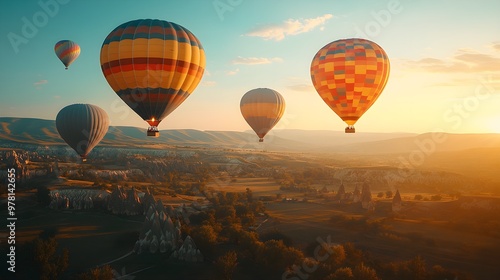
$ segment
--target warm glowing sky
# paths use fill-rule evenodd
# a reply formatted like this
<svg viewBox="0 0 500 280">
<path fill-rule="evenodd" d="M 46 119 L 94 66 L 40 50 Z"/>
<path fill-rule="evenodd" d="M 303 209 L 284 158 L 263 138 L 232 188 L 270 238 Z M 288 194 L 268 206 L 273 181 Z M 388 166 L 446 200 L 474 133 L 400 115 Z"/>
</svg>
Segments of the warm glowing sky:
<svg viewBox="0 0 500 280">
<path fill-rule="evenodd" d="M 198 88 L 180 107 L 162 122 L 159 129 L 188 128 L 206 130 L 249 130 L 239 111 L 240 97 L 249 90 L 258 87 L 269 87 L 281 93 L 287 101 L 286 113 L 277 128 L 341 130 L 346 126 L 323 102 L 312 86 L 309 74 L 310 62 L 315 53 L 327 43 L 341 38 L 362 37 L 375 41 L 385 49 L 391 61 L 391 76 L 383 93 L 376 103 L 356 124 L 357 131 L 384 132 L 402 131 L 419 133 L 436 130 L 458 133 L 500 132 L 500 1 L 496 0 L 398 0 L 333 1 L 206 0 L 192 1 L 170 0 L 141 1 L 121 0 L 40 0 L 44 2 L 60 1 L 57 12 L 47 15 L 37 1 L 2 1 L 0 7 L 1 53 L 0 116 L 33 117 L 53 120 L 61 108 L 72 103 L 90 103 L 100 106 L 108 112 L 112 125 L 127 125 L 147 127 L 146 123 L 124 105 L 108 85 L 100 70 L 99 53 L 103 40 L 113 28 L 127 21 L 142 18 L 156 18 L 178 23 L 193 32 L 203 44 L 207 58 L 206 72 Z M 52 46 L 61 39 L 71 39 L 81 46 L 83 52 L 67 72 L 54 53 Z M 33 23 L 34 14 L 38 31 L 23 36 L 24 19 Z M 14 34 L 27 37 L 24 43 L 13 45 L 10 40 Z M 213 4 L 226 5 L 227 11 L 218 11 Z"/>
</svg>

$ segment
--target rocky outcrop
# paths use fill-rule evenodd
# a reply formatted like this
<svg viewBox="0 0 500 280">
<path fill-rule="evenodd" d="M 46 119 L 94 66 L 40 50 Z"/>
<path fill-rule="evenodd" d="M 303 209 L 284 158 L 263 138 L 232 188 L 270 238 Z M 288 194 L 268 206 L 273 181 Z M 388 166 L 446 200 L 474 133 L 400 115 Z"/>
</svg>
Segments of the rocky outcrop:
<svg viewBox="0 0 500 280">
<path fill-rule="evenodd" d="M 51 191 L 49 195 L 51 199 L 49 206 L 49 208 L 54 209 L 66 209 L 85 210 L 94 208 L 94 204 L 97 202 L 103 204 L 109 194 L 105 191 L 99 190 L 77 189 L 63 189 L 61 190 L 57 190 Z"/>
<path fill-rule="evenodd" d="M 344 199 L 345 199 L 345 197 L 346 193 L 345 188 L 343 183 L 342 182 L 337 193 L 335 197 L 337 201 L 338 200 L 340 201 Z"/>
<path fill-rule="evenodd" d="M 171 255 L 172 258 L 188 262 L 203 262 L 203 256 L 199 249 L 197 248 L 195 243 L 193 239 L 189 236 L 187 236 L 184 241 L 181 247 Z"/>
<path fill-rule="evenodd" d="M 31 177 L 31 175 L 28 169 L 27 165 L 29 162 L 29 156 L 25 153 L 18 153 L 14 150 L 11 151 L 6 153 L 5 158 L 5 162 L 8 168 L 15 168 L 16 177 L 16 181 L 20 183 L 24 182 L 25 181 Z"/>
<path fill-rule="evenodd" d="M 123 215 L 138 215 L 143 214 L 143 207 L 140 199 L 135 188 L 125 191 L 122 186 L 117 186 L 108 197 L 107 209 L 114 214 Z"/>
<path fill-rule="evenodd" d="M 372 195 L 371 192 L 370 187 L 366 182 L 364 183 L 363 184 L 361 194 L 361 200 L 362 208 L 365 209 L 369 210 L 373 210 L 374 206 L 372 199 Z"/>
<path fill-rule="evenodd" d="M 397 212 L 401 211 L 402 207 L 402 200 L 398 189 L 392 200 L 392 210 L 393 212 Z"/>
<path fill-rule="evenodd" d="M 139 238 L 134 247 L 134 252 L 140 254 L 148 252 L 151 253 L 171 253 L 176 250 L 181 236 L 180 224 L 174 225 L 173 221 L 164 206 L 160 199 L 155 203 L 150 205 L 148 210 L 145 215 L 145 220 L 139 236 Z"/>
</svg>

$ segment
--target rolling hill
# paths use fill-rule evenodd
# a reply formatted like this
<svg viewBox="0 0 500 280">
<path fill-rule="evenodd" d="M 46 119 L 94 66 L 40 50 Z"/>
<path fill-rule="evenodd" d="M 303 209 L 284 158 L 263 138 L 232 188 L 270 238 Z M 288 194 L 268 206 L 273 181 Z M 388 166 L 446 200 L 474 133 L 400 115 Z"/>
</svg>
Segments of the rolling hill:
<svg viewBox="0 0 500 280">
<path fill-rule="evenodd" d="M 264 143 L 258 143 L 258 139 L 252 131 L 241 132 L 233 131 L 203 131 L 190 129 L 162 130 L 159 138 L 147 137 L 144 128 L 120 126 L 111 126 L 99 147 L 115 147 L 163 149 L 175 146 L 182 147 L 241 149 L 310 153 L 319 155 L 328 161 L 334 159 L 351 167 L 360 166 L 376 167 L 385 166 L 392 168 L 410 168 L 423 170 L 444 171 L 464 175 L 470 178 L 484 179 L 495 184 L 500 182 L 499 168 L 500 164 L 500 134 L 444 134 L 438 138 L 430 133 L 422 134 L 400 133 L 365 133 L 347 134 L 335 131 L 305 130 L 274 130 L 266 138 Z M 25 144 L 50 146 L 51 145 L 65 145 L 58 133 L 53 120 L 1 117 L 0 122 L 0 147 L 14 147 Z"/>
<path fill-rule="evenodd" d="M 442 134 L 439 139 L 431 133 L 420 134 L 406 133 L 377 133 L 361 132 L 354 134 L 348 134 L 338 131 L 314 130 L 273 130 L 267 135 L 264 143 L 258 144 L 256 135 L 251 131 L 240 132 L 236 131 L 203 131 L 191 129 L 161 130 L 159 138 L 147 137 L 144 128 L 121 126 L 111 126 L 100 145 L 106 146 L 135 147 L 184 146 L 259 149 L 327 153 L 343 153 L 368 155 L 407 154 L 417 151 L 421 151 L 428 155 L 440 152 L 449 152 L 476 149 L 500 148 L 500 134 Z M 45 145 L 64 144 L 58 133 L 53 120 L 48 120 L 28 118 L 0 117 L 0 143 L 19 143 Z"/>
<path fill-rule="evenodd" d="M 223 131 L 203 131 L 190 129 L 170 130 L 161 130 L 159 138 L 147 137 L 144 128 L 131 127 L 125 126 L 110 126 L 109 130 L 99 145 L 104 146 L 133 147 L 153 148 L 157 147 L 174 146 L 216 147 L 223 148 L 243 148 L 293 151 L 300 150 L 305 144 L 301 142 L 277 137 L 273 137 L 272 141 L 265 141 L 263 145 L 259 145 L 257 136 L 249 132 Z M 19 143 L 24 144 L 47 145 L 64 144 L 58 133 L 55 125 L 55 121 L 29 118 L 16 118 L 2 117 L 0 120 L 0 143 Z"/>
</svg>

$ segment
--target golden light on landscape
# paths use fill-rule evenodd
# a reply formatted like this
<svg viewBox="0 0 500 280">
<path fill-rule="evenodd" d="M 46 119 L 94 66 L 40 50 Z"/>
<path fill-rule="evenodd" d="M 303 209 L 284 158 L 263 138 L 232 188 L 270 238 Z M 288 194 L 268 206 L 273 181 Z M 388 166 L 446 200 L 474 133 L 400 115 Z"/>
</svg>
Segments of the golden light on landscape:
<svg viewBox="0 0 500 280">
<path fill-rule="evenodd" d="M 500 279 L 500 69 L 500 0 L 454 1 L 359 0 L 355 1 L 261 1 L 225 0 L 198 1 L 164 0 L 124 1 L 40 0 L 36 1 L 0 1 L 2 44 L 0 55 L 2 78 L 0 93 L 0 214 L 8 233 L 0 235 L 0 251 L 6 252 L 8 266 L 0 270 L 0 279 L 94 279 L 99 278 L 160 279 L 363 279 L 367 280 L 432 279 Z"/>
</svg>

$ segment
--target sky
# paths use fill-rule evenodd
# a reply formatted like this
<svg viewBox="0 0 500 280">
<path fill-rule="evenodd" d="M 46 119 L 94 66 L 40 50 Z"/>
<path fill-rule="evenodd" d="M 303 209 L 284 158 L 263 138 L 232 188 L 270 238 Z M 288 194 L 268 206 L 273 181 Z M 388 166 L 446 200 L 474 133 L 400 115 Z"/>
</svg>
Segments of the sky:
<svg viewBox="0 0 500 280">
<path fill-rule="evenodd" d="M 391 71 L 387 85 L 377 101 L 355 125 L 358 132 L 405 132 L 422 133 L 436 131 L 455 133 L 500 133 L 500 1 L 496 0 L 362 0 L 350 1 L 320 0 L 316 1 L 220 0 L 147 0 L 143 1 L 121 0 L 26 0 L 22 1 L 0 1 L 0 76 L 0 117 L 28 117 L 54 120 L 60 109 L 74 103 L 90 103 L 103 108 L 109 115 L 111 125 L 147 127 L 146 123 L 122 102 L 108 84 L 100 68 L 99 52 L 105 38 L 116 26 L 131 20 L 146 18 L 166 20 L 179 24 L 190 30 L 201 41 L 206 54 L 206 69 L 201 82 L 189 98 L 160 124 L 159 129 L 187 129 L 233 131 L 245 131 L 250 129 L 240 113 L 239 104 L 241 97 L 252 88 L 267 87 L 280 92 L 286 101 L 286 112 L 274 129 L 343 130 L 346 125 L 323 101 L 313 87 L 309 72 L 312 58 L 320 48 L 334 40 L 359 37 L 374 41 L 386 51 L 391 63 Z M 54 43 L 64 39 L 75 41 L 82 49 L 79 57 L 66 71 L 54 52 Z"/>
</svg>

